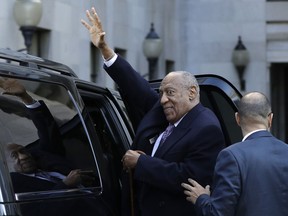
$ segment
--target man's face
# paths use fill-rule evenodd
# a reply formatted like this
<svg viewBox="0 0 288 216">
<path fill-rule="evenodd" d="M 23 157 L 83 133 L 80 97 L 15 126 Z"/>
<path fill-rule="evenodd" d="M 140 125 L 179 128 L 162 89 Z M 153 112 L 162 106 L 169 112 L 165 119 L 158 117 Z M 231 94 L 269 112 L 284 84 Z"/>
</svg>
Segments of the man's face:
<svg viewBox="0 0 288 216">
<path fill-rule="evenodd" d="M 181 119 L 188 111 L 192 109 L 193 105 L 191 101 L 195 96 L 192 89 L 189 89 L 183 85 L 183 79 L 181 75 L 182 74 L 172 72 L 165 77 L 162 82 L 160 88 L 161 105 L 162 105 L 166 118 L 170 123 L 174 123 Z"/>
<path fill-rule="evenodd" d="M 9 150 L 8 149 L 11 158 L 14 160 L 14 167 L 16 172 L 27 173 L 32 173 L 36 171 L 37 169 L 36 161 L 35 160 L 29 152 L 23 146 L 16 144 L 10 144 L 8 148 Z"/>
</svg>

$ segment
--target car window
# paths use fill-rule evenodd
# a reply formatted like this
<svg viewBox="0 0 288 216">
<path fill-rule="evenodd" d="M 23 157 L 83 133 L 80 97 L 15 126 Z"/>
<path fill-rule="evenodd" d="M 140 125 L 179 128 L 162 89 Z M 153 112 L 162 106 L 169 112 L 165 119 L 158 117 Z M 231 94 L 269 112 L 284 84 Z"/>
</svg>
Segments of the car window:
<svg viewBox="0 0 288 216">
<path fill-rule="evenodd" d="M 235 113 L 237 109 L 235 105 L 227 95 L 220 89 L 212 86 L 206 85 L 202 85 L 201 88 L 200 97 L 201 103 L 205 106 L 209 108 L 215 113 L 219 120 L 221 124 L 223 132 L 224 132 L 226 142 L 226 146 L 228 146 L 232 144 L 233 143 L 241 141 L 242 136 L 240 128 L 237 124 L 235 120 Z"/>
<path fill-rule="evenodd" d="M 131 142 L 130 129 L 129 131 L 130 124 L 126 117 L 119 101 L 113 100 L 108 95 L 109 91 L 100 93 L 95 89 L 86 87 L 89 85 L 84 86 L 79 84 L 77 86 L 82 99 L 85 105 L 85 109 L 89 115 L 93 123 L 93 127 L 96 132 L 102 150 L 103 160 L 99 161 L 99 165 L 103 180 L 103 197 L 105 202 L 113 212 L 117 215 L 117 212 L 120 212 L 122 181 L 122 164 L 121 160 L 123 155 L 130 147 Z"/>
<path fill-rule="evenodd" d="M 99 171 L 95 153 L 96 148 L 92 146 L 87 133 L 86 122 L 89 122 L 89 118 L 77 105 L 67 90 L 63 86 L 45 82 L 16 79 L 14 78 L 0 77 L 3 82 L 10 80 L 14 80 L 26 89 L 26 90 L 34 99 L 40 103 L 36 108 L 27 108 L 17 96 L 4 94 L 5 89 L 0 88 L 0 140 L 1 150 L 5 152 L 5 163 L 9 171 L 15 196 L 15 200 L 19 202 L 23 215 L 45 215 L 43 209 L 49 209 L 49 215 L 57 202 L 42 202 L 39 208 L 35 208 L 36 201 L 48 199 L 61 199 L 66 203 L 65 197 L 83 197 L 81 200 L 86 196 L 92 197 L 101 192 L 102 184 L 102 180 Z M 29 155 L 36 161 L 37 171 L 23 172 L 24 168 L 28 166 L 31 159 L 22 159 L 20 165 L 15 166 L 15 158 L 19 151 L 19 155 Z M 66 178 L 75 170 L 81 170 L 81 181 L 75 185 L 65 185 L 62 180 Z M 62 209 L 73 209 L 72 200 L 67 201 L 67 206 L 58 206 Z M 95 136 L 94 143 L 98 142 L 97 136 Z M 80 207 L 80 203 L 79 198 L 76 206 Z M 14 150 L 16 145 L 21 150 Z M 90 205 L 85 201 L 83 206 Z M 7 151 L 10 147 L 14 151 Z M 94 206 L 98 203 L 94 200 Z M 19 166 L 23 168 L 19 171 Z M 42 175 L 38 175 L 41 171 Z M 85 128 L 83 124 L 85 121 Z"/>
</svg>

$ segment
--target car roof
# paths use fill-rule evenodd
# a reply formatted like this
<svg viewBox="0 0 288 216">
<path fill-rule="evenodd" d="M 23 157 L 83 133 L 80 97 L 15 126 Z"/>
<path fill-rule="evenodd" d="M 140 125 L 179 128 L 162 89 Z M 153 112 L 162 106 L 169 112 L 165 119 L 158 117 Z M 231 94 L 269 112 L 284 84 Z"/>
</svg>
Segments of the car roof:
<svg viewBox="0 0 288 216">
<path fill-rule="evenodd" d="M 44 68 L 65 75 L 74 77 L 78 77 L 77 76 L 70 67 L 67 66 L 58 62 L 51 61 L 43 58 L 31 55 L 23 52 L 19 52 L 8 49 L 0 48 L 0 59 L 6 60 L 7 64 L 8 63 L 14 62 L 19 64 L 20 65 L 25 66 L 36 69 Z"/>
</svg>

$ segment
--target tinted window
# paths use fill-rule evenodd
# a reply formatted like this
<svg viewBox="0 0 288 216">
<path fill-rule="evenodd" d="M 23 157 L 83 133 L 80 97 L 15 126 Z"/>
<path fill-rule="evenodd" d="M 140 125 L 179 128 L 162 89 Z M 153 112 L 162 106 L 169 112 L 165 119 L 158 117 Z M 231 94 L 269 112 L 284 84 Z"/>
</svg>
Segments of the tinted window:
<svg viewBox="0 0 288 216">
<path fill-rule="evenodd" d="M 83 215 L 95 214 L 102 209 L 96 203 L 103 202 L 94 197 L 101 191 L 102 180 L 98 170 L 98 166 L 94 151 L 96 148 L 92 146 L 87 135 L 87 131 L 86 124 L 89 125 L 90 117 L 84 114 L 78 115 L 84 111 L 77 107 L 67 90 L 62 86 L 49 83 L 15 79 L 16 82 L 25 88 L 29 95 L 39 102 L 36 108 L 27 108 L 17 96 L 5 94 L 1 94 L 5 91 L 10 91 L 2 84 L 7 82 L 7 78 L 1 78 L 2 85 L 0 99 L 0 137 L 1 149 L 5 152 L 7 167 L 10 173 L 16 202 L 18 202 L 23 215 L 55 215 L 62 211 L 61 215 Z M 81 181 L 71 185 L 64 184 L 63 179 L 75 172 L 81 170 Z M 31 159 L 20 159 L 20 155 L 28 155 L 36 161 L 36 169 L 28 172 L 23 171 Z M 48 199 L 61 199 L 61 202 L 39 202 Z M 15 168 L 15 161 L 21 161 L 19 166 L 23 169 Z M 62 199 L 66 197 L 80 197 L 76 199 Z M 97 136 L 95 136 L 94 143 L 98 142 Z M 7 148 L 12 148 L 12 151 L 7 151 Z M 20 149 L 15 150 L 15 146 Z M 85 121 L 85 127 L 82 125 Z"/>
<path fill-rule="evenodd" d="M 208 86 L 202 85 L 201 88 L 201 94 L 200 92 L 201 99 L 200 99 L 202 104 L 207 107 L 211 109 L 217 116 L 221 123 L 223 132 L 224 132 L 226 141 L 226 145 L 230 145 L 233 143 L 241 141 L 242 137 L 241 131 L 235 120 L 235 113 L 237 110 L 235 106 L 232 102 L 230 98 L 220 89 L 212 86 Z"/>
<path fill-rule="evenodd" d="M 121 193 L 121 182 L 122 164 L 121 160 L 123 155 L 130 146 L 131 140 L 129 127 L 130 125 L 123 110 L 123 106 L 119 105 L 116 100 L 113 101 L 107 96 L 108 92 L 103 92 L 101 94 L 92 88 L 88 90 L 87 86 L 83 86 L 79 84 L 78 88 L 85 105 L 87 111 L 94 125 L 94 128 L 99 138 L 99 142 L 102 150 L 103 158 L 99 164 L 100 169 L 103 180 L 103 197 L 106 204 L 114 213 L 113 215 L 117 215 L 120 213 Z"/>
</svg>

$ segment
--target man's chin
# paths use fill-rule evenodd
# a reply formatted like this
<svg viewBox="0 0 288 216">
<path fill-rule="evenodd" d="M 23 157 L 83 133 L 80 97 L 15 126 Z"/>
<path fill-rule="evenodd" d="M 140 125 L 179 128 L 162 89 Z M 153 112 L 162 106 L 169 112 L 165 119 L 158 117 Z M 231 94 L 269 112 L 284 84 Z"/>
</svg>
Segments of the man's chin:
<svg viewBox="0 0 288 216">
<path fill-rule="evenodd" d="M 174 119 L 172 115 L 166 115 L 166 119 L 169 123 L 173 123 L 173 119 Z"/>
<path fill-rule="evenodd" d="M 35 167 L 27 167 L 23 168 L 22 166 L 22 171 L 21 169 L 22 173 L 29 174 L 35 173 L 36 169 Z"/>
</svg>

